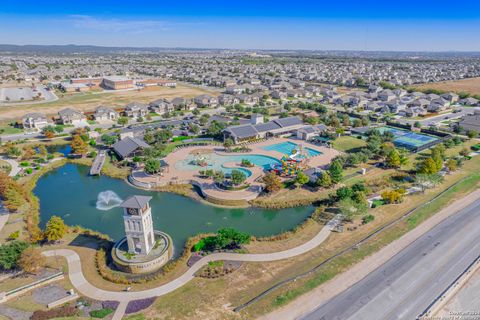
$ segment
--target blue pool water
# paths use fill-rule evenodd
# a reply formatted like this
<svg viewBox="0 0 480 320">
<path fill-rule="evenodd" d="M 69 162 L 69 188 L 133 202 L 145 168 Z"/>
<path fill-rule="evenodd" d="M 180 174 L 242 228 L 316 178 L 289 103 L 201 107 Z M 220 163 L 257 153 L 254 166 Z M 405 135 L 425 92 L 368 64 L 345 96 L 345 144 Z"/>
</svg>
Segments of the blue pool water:
<svg viewBox="0 0 480 320">
<path fill-rule="evenodd" d="M 292 142 L 286 141 L 288 142 L 284 142 L 262 147 L 262 149 L 269 151 L 275 151 L 280 153 L 289 155 L 291 154 L 293 150 L 297 149 L 300 147 L 298 145 Z M 308 157 L 313 157 L 322 154 L 321 152 L 310 148 L 305 148 Z"/>
<path fill-rule="evenodd" d="M 236 166 L 244 159 L 248 160 L 255 165 L 263 168 L 264 169 L 269 169 L 272 164 L 281 164 L 280 161 L 272 157 L 261 155 L 229 155 L 207 154 L 201 156 L 208 165 L 204 167 L 199 166 L 195 164 L 195 160 L 197 160 L 200 156 L 190 155 L 183 160 L 176 163 L 175 167 L 180 170 L 192 171 L 195 170 L 207 170 L 205 169 L 221 170 L 226 174 L 230 174 L 232 170 L 239 170 L 244 172 L 248 178 L 252 173 L 247 169 Z"/>
</svg>

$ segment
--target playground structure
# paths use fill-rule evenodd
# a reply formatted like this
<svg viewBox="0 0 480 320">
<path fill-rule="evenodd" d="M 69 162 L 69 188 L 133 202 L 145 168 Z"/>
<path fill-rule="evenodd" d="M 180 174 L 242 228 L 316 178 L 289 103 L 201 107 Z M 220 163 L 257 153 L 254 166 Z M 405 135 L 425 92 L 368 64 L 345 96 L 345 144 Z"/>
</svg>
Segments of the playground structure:
<svg viewBox="0 0 480 320">
<path fill-rule="evenodd" d="M 194 155 L 194 159 L 192 160 L 192 164 L 198 166 L 202 167 L 206 167 L 208 166 L 207 157 L 206 155 L 200 152 L 195 152 Z"/>
<path fill-rule="evenodd" d="M 272 165 L 271 170 L 282 176 L 292 176 L 297 174 L 303 170 L 307 167 L 308 159 L 308 153 L 306 149 L 305 149 L 303 145 L 299 145 L 297 149 L 293 149 L 290 155 L 285 154 L 280 160 L 282 165 Z"/>
</svg>

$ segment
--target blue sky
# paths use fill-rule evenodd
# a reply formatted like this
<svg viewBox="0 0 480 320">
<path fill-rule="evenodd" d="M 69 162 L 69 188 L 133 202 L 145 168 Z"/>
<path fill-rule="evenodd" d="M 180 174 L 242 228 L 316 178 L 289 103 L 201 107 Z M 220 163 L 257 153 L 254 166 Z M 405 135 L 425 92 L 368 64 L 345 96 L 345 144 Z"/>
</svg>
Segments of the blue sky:
<svg viewBox="0 0 480 320">
<path fill-rule="evenodd" d="M 181 47 L 216 48 L 263 49 L 374 50 L 443 51 L 480 51 L 480 1 L 451 0 L 357 1 L 303 1 L 253 1 L 249 0 L 227 1 L 175 1 L 157 0 L 129 1 L 128 5 L 118 1 L 103 0 L 63 1 L 34 1 L 24 0 L 15 5 L 13 0 L 0 6 L 0 43 L 21 44 L 85 44 L 111 46 Z"/>
</svg>

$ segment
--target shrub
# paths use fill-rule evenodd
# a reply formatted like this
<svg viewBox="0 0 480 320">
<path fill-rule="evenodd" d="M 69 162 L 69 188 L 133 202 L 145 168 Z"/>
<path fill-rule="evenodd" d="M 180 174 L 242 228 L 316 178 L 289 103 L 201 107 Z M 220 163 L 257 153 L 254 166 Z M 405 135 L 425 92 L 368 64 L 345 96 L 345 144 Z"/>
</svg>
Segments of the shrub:
<svg viewBox="0 0 480 320">
<path fill-rule="evenodd" d="M 130 301 L 127 306 L 126 309 L 125 313 L 128 314 L 135 313 L 145 309 L 149 307 L 153 304 L 156 299 L 156 297 L 153 297 L 149 298 Z"/>
<path fill-rule="evenodd" d="M 23 251 L 29 246 L 28 243 L 21 241 L 15 241 L 8 244 L 0 245 L 0 268 L 7 270 L 13 269 L 17 267 L 17 263 Z"/>
<path fill-rule="evenodd" d="M 55 318 L 66 317 L 70 317 L 78 314 L 78 310 L 73 306 L 67 305 L 55 309 L 43 311 L 39 310 L 35 311 L 31 317 L 29 318 L 32 320 L 46 320 Z"/>
<path fill-rule="evenodd" d="M 15 240 L 19 237 L 20 233 L 20 231 L 18 230 L 14 232 L 13 232 L 8 236 L 8 240 Z"/>
<path fill-rule="evenodd" d="M 368 216 L 364 216 L 362 219 L 362 224 L 366 224 L 374 220 L 376 218 L 372 215 L 366 215 Z"/>
<path fill-rule="evenodd" d="M 105 308 L 103 309 L 90 311 L 89 313 L 91 317 L 96 318 L 104 318 L 110 314 L 114 312 L 114 310 L 109 308 Z"/>
</svg>

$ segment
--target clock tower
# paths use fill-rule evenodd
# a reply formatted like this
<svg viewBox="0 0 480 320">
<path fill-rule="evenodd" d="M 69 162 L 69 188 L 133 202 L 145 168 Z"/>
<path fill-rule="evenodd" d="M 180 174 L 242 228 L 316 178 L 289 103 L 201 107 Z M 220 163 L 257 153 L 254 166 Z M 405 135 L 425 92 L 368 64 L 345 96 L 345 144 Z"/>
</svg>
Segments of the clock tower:
<svg viewBox="0 0 480 320">
<path fill-rule="evenodd" d="M 124 223 L 129 253 L 148 255 L 153 247 L 155 242 L 155 237 L 153 229 L 153 224 L 149 202 L 152 197 L 135 195 L 130 197 L 119 206 L 124 208 Z"/>
</svg>

